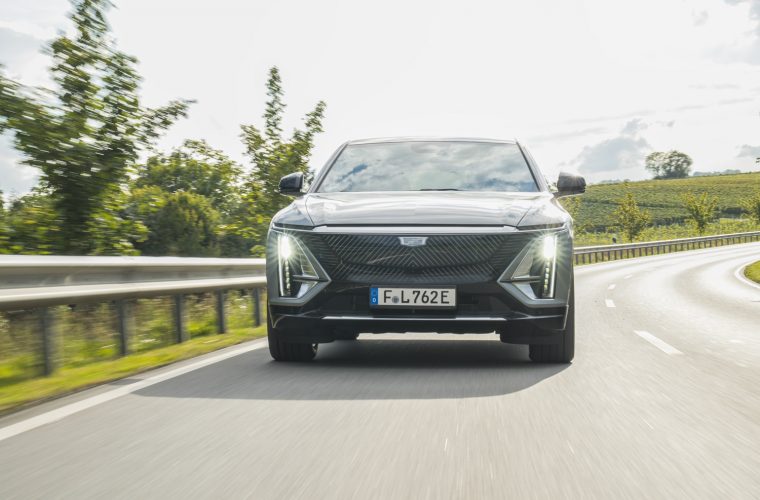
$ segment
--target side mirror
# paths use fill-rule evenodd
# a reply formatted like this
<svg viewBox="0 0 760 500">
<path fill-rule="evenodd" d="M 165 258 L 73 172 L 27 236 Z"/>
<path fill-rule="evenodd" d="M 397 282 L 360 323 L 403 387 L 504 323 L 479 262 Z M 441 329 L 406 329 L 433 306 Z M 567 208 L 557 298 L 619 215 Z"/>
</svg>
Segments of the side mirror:
<svg viewBox="0 0 760 500">
<path fill-rule="evenodd" d="M 586 188 L 586 180 L 581 176 L 564 172 L 560 172 L 557 184 L 557 191 L 554 196 L 559 197 L 575 195 L 584 193 Z"/>
<path fill-rule="evenodd" d="M 281 194 L 288 195 L 296 195 L 301 194 L 303 186 L 304 177 L 302 172 L 296 172 L 282 177 L 279 183 L 279 190 Z"/>
</svg>

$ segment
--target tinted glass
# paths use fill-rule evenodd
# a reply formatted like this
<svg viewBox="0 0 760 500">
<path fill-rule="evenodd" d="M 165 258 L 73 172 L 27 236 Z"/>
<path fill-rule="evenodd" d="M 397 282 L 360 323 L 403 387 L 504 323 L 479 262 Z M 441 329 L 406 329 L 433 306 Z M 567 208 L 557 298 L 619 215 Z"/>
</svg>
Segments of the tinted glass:
<svg viewBox="0 0 760 500">
<path fill-rule="evenodd" d="M 525 158 L 516 144 L 476 142 L 414 142 L 360 144 L 348 145 L 335 161 L 319 187 L 318 192 L 412 191 L 433 190 L 490 191 L 513 192 L 534 192 L 538 189 Z"/>
</svg>

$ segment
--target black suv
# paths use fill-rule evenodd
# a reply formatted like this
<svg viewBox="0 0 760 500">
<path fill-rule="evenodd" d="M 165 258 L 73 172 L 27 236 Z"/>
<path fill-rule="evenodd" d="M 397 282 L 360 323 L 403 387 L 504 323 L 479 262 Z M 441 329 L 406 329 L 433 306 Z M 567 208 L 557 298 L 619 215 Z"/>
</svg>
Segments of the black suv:
<svg viewBox="0 0 760 500">
<path fill-rule="evenodd" d="M 357 338 L 360 332 L 413 332 L 498 333 L 502 342 L 529 344 L 530 359 L 541 362 L 570 362 L 574 354 L 574 311 L 571 218 L 558 203 L 556 197 L 584 193 L 585 181 L 580 177 L 561 173 L 554 193 L 527 151 L 517 142 L 480 139 L 421 139 L 397 138 L 352 141 L 341 146 L 303 195 L 273 217 L 268 237 L 267 256 L 269 349 L 273 358 L 280 361 L 306 361 L 314 358 L 319 343 Z M 303 174 L 295 173 L 281 179 L 280 191 L 288 196 L 303 193 Z"/>
</svg>

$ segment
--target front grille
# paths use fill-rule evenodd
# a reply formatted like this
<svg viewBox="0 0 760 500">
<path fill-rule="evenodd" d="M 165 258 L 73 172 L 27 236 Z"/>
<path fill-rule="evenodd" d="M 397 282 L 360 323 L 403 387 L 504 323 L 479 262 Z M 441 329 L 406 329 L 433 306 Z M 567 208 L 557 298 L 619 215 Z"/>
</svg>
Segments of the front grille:
<svg viewBox="0 0 760 500">
<path fill-rule="evenodd" d="M 334 282 L 373 284 L 402 284 L 406 283 L 439 284 L 479 283 L 496 280 L 531 238 L 531 234 L 499 234 L 429 235 L 425 246 L 413 247 L 402 246 L 397 235 L 340 234 L 302 233 L 297 236 L 312 252 Z"/>
</svg>

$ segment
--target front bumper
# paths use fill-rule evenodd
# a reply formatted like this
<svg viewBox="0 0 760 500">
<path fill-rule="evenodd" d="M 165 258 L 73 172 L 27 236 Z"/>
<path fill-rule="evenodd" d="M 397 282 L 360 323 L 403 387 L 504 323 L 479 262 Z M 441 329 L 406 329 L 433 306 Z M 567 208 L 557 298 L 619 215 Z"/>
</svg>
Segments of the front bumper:
<svg viewBox="0 0 760 500">
<path fill-rule="evenodd" d="M 318 316 L 283 314 L 276 317 L 274 322 L 276 334 L 294 341 L 322 343 L 338 339 L 349 333 L 387 333 L 428 332 L 461 334 L 472 333 L 498 333 L 513 339 L 515 343 L 527 342 L 535 335 L 534 330 L 528 330 L 525 323 L 540 327 L 538 331 L 545 332 L 545 337 L 555 339 L 554 332 L 559 332 L 558 326 L 564 325 L 565 315 L 527 316 L 508 318 L 496 316 L 455 316 L 443 318 L 423 315 L 383 317 L 351 315 L 342 315 Z"/>
</svg>

